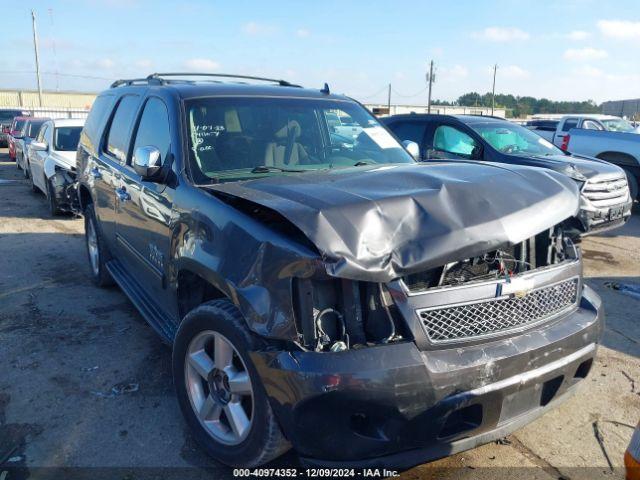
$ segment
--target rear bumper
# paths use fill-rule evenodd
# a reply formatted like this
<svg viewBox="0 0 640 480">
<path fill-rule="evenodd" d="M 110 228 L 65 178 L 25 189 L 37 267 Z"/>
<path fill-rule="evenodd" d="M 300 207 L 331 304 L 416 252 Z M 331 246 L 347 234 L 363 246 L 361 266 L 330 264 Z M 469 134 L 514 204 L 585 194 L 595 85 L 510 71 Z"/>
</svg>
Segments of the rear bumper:
<svg viewBox="0 0 640 480">
<path fill-rule="evenodd" d="M 507 338 L 467 346 L 421 352 L 414 343 L 387 345 L 335 353 L 295 352 L 274 351 L 253 353 L 253 359 L 275 413 L 285 434 L 306 463 L 321 465 L 407 467 L 456 453 L 499 438 L 526 424 L 569 396 L 589 371 L 603 329 L 601 301 L 593 291 L 585 287 L 578 309 L 546 324 Z"/>
</svg>

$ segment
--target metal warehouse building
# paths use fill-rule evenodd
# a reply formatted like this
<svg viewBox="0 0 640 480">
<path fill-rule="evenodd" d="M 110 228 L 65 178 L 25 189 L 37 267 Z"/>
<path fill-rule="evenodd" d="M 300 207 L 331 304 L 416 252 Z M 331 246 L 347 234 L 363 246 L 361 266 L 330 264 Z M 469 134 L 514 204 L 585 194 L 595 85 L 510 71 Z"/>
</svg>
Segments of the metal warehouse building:
<svg viewBox="0 0 640 480">
<path fill-rule="evenodd" d="M 82 118 L 86 117 L 96 96 L 94 93 L 70 92 L 42 92 L 42 106 L 40 106 L 38 92 L 29 90 L 0 90 L 0 110 L 7 109 L 20 110 L 27 114 L 40 117 L 63 118 Z"/>
<path fill-rule="evenodd" d="M 28 109 L 42 107 L 82 109 L 89 110 L 97 95 L 93 93 L 71 92 L 43 92 L 42 97 L 42 105 L 39 104 L 38 92 L 29 90 L 0 90 L 0 108 L 19 108 Z"/>
<path fill-rule="evenodd" d="M 635 120 L 640 119 L 640 97 L 639 99 L 635 99 L 612 101 L 607 101 L 602 104 L 602 113 L 604 114 L 613 115 Z"/>
<path fill-rule="evenodd" d="M 419 114 L 427 113 L 427 105 L 398 105 L 376 104 L 364 104 L 373 114 L 380 116 L 414 113 Z M 448 106 L 443 105 L 431 105 L 431 113 L 438 114 L 442 114 L 455 115 L 459 114 L 482 115 L 491 115 L 491 107 L 485 107 Z M 495 108 L 493 115 L 500 117 L 505 118 L 506 112 L 504 108 Z"/>
</svg>

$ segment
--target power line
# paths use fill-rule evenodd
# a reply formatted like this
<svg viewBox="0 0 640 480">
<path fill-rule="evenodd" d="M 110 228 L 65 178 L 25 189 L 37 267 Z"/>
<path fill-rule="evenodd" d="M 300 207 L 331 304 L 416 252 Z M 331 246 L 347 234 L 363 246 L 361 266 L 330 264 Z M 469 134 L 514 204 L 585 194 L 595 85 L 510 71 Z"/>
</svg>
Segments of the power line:
<svg viewBox="0 0 640 480">
<path fill-rule="evenodd" d="M 356 96 L 360 99 L 368 99 L 374 97 L 378 95 L 384 91 L 388 89 L 388 85 L 386 85 L 377 91 L 373 94 L 365 96 L 359 95 Z"/>
<path fill-rule="evenodd" d="M 114 80 L 114 77 L 109 78 L 105 77 L 87 75 L 75 74 L 66 74 L 55 72 L 39 72 L 43 75 L 53 75 L 53 76 L 57 75 L 65 77 L 82 78 L 88 79 L 105 80 L 110 81 Z M 32 74 L 36 71 L 22 70 L 8 71 L 0 71 L 0 74 Z"/>
<path fill-rule="evenodd" d="M 426 87 L 415 93 L 407 95 L 408 94 L 403 94 L 399 92 L 392 88 L 393 93 L 401 97 L 408 98 L 414 97 L 418 96 L 422 94 L 426 91 L 428 87 Z"/>
</svg>

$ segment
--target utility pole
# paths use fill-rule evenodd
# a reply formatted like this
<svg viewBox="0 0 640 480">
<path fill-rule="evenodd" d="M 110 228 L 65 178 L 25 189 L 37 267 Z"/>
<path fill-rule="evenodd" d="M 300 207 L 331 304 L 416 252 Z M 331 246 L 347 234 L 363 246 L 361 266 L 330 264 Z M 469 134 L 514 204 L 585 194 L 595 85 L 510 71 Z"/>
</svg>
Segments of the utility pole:
<svg viewBox="0 0 640 480">
<path fill-rule="evenodd" d="M 428 103 L 427 108 L 428 112 L 426 113 L 430 113 L 431 109 L 432 84 L 435 82 L 435 78 L 433 70 L 434 68 L 434 63 L 432 59 L 430 62 L 430 69 L 428 74 L 427 75 L 427 80 L 429 84 L 428 91 Z"/>
<path fill-rule="evenodd" d="M 496 74 L 498 66 L 496 63 L 494 66 L 493 79 L 492 98 L 492 104 L 491 113 L 492 117 L 494 115 L 495 101 L 495 92 Z"/>
<path fill-rule="evenodd" d="M 35 14 L 34 10 L 31 11 L 32 17 L 32 23 L 34 46 L 36 67 L 37 85 L 38 89 L 39 105 L 41 107 L 43 106 L 42 97 L 42 92 L 40 72 L 39 61 L 38 46 L 36 25 L 36 21 Z"/>
<path fill-rule="evenodd" d="M 388 87 L 388 99 L 387 104 L 388 110 L 388 114 L 391 115 L 391 110 L 390 112 L 391 104 L 391 85 L 389 82 Z"/>
</svg>

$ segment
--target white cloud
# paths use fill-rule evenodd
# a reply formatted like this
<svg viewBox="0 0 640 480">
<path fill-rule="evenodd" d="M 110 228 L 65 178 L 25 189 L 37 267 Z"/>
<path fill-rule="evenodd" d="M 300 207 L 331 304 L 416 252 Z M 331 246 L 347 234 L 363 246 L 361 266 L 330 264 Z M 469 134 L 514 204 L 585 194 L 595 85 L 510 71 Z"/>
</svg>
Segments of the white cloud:
<svg viewBox="0 0 640 480">
<path fill-rule="evenodd" d="M 469 73 L 468 69 L 461 65 L 455 65 L 451 67 L 440 67 L 436 73 L 439 76 L 450 81 L 454 81 L 463 79 L 468 77 Z"/>
<path fill-rule="evenodd" d="M 305 38 L 309 37 L 311 34 L 312 33 L 308 30 L 303 28 L 301 28 L 296 31 L 296 34 L 298 37 Z"/>
<path fill-rule="evenodd" d="M 592 35 L 588 32 L 580 30 L 574 30 L 565 35 L 568 40 L 579 41 L 585 40 L 591 36 Z"/>
<path fill-rule="evenodd" d="M 614 38 L 623 39 L 640 39 L 640 22 L 629 21 L 625 20 L 602 20 L 597 22 L 598 28 L 603 35 Z"/>
<path fill-rule="evenodd" d="M 594 67 L 590 65 L 585 65 L 580 67 L 573 70 L 573 73 L 580 76 L 586 77 L 590 77 L 594 78 L 597 77 L 601 77 L 605 74 L 601 69 Z"/>
<path fill-rule="evenodd" d="M 216 70 L 220 67 L 219 63 L 210 59 L 202 58 L 192 58 L 194 59 L 189 59 L 184 62 L 184 67 L 191 70 L 207 72 Z"/>
<path fill-rule="evenodd" d="M 140 59 L 135 62 L 135 66 L 139 68 L 144 69 L 150 68 L 153 66 L 153 62 L 151 60 L 147 59 Z"/>
<path fill-rule="evenodd" d="M 498 71 L 497 75 L 509 78 L 520 79 L 526 78 L 530 77 L 530 72 L 516 65 L 509 65 L 502 67 L 498 66 Z"/>
<path fill-rule="evenodd" d="M 514 27 L 488 27 L 480 32 L 474 32 L 473 35 L 476 38 L 482 39 L 495 42 L 506 42 L 520 40 L 528 40 L 530 37 L 529 33 Z"/>
<path fill-rule="evenodd" d="M 594 60 L 603 59 L 608 57 L 608 52 L 604 50 L 591 47 L 585 47 L 587 48 L 575 49 L 571 48 L 566 50 L 564 53 L 564 58 L 568 60 L 575 61 L 589 61 Z"/>
<path fill-rule="evenodd" d="M 252 21 L 243 25 L 242 30 L 245 34 L 253 36 L 266 35 L 273 34 L 277 29 L 273 26 Z"/>
<path fill-rule="evenodd" d="M 95 64 L 98 68 L 105 69 L 111 69 L 115 67 L 116 65 L 115 61 L 109 58 L 104 58 L 96 61 Z"/>
</svg>

